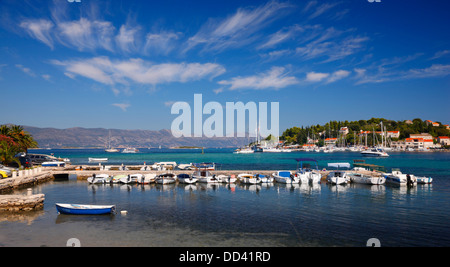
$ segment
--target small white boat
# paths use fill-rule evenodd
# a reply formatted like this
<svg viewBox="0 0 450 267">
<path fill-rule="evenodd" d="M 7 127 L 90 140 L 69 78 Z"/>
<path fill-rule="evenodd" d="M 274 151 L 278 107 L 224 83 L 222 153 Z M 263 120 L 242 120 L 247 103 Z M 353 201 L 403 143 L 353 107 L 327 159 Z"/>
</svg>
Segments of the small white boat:
<svg viewBox="0 0 450 267">
<path fill-rule="evenodd" d="M 327 177 L 327 180 L 329 183 L 339 185 L 348 183 L 349 179 L 346 172 L 341 170 L 337 170 L 330 172 Z"/>
<path fill-rule="evenodd" d="M 383 149 L 379 148 L 373 148 L 361 152 L 361 155 L 365 156 L 378 157 L 389 157 L 389 154 L 384 151 Z"/>
<path fill-rule="evenodd" d="M 128 176 L 126 175 L 114 175 L 113 177 L 112 175 L 111 182 L 112 183 L 118 183 L 121 181 L 119 180 Z"/>
<path fill-rule="evenodd" d="M 137 183 L 142 184 L 149 184 L 155 182 L 156 176 L 156 174 L 154 173 L 147 173 L 149 174 L 142 175 L 137 181 Z"/>
<path fill-rule="evenodd" d="M 122 177 L 120 180 L 121 183 L 127 184 L 131 184 L 136 183 L 144 177 L 142 174 L 132 174 L 130 175 L 125 176 L 127 177 Z"/>
<path fill-rule="evenodd" d="M 50 162 L 44 162 L 40 165 L 43 167 L 65 167 L 65 164 L 67 163 L 60 161 L 54 161 Z"/>
<path fill-rule="evenodd" d="M 358 173 L 350 173 L 348 175 L 351 181 L 351 182 L 361 184 L 380 185 L 385 183 L 386 179 L 383 177 L 376 177 L 368 175 L 366 175 Z"/>
<path fill-rule="evenodd" d="M 108 160 L 108 158 L 89 158 L 89 162 L 107 162 Z"/>
<path fill-rule="evenodd" d="M 178 169 L 183 170 L 189 170 L 193 168 L 193 167 L 192 163 L 188 163 L 190 164 L 179 164 L 177 167 Z"/>
<path fill-rule="evenodd" d="M 121 153 L 129 154 L 132 153 L 138 153 L 139 151 L 138 149 L 129 147 L 124 149 L 123 150 Z"/>
<path fill-rule="evenodd" d="M 225 175 L 218 175 L 217 178 L 221 183 L 226 183 L 231 184 L 229 183 L 234 183 L 238 180 L 237 179 L 235 175 L 229 175 L 231 176 Z"/>
<path fill-rule="evenodd" d="M 278 171 L 272 175 L 274 177 L 275 181 L 279 183 L 290 184 L 297 184 L 299 183 L 299 179 L 289 171 Z"/>
<path fill-rule="evenodd" d="M 211 174 L 208 170 L 197 170 L 193 173 L 192 177 L 198 179 L 198 182 L 203 183 L 215 183 L 219 182 L 218 177 L 217 179 L 216 175 Z"/>
<path fill-rule="evenodd" d="M 159 184 L 168 184 L 175 183 L 176 181 L 176 179 L 175 174 L 169 173 L 163 173 L 165 174 L 161 174 L 156 177 L 155 182 Z"/>
<path fill-rule="evenodd" d="M 298 170 L 296 174 L 302 184 L 306 184 L 310 182 L 314 184 L 316 183 L 320 183 L 321 177 L 321 175 L 318 170 L 318 165 L 317 160 L 310 158 L 297 158 L 299 159 L 295 159 L 299 164 L 300 162 L 300 168 L 298 165 L 297 168 Z M 314 170 L 308 167 L 304 168 L 303 167 L 303 162 L 314 162 L 316 166 L 316 170 Z"/>
<path fill-rule="evenodd" d="M 176 166 L 177 168 L 177 163 L 175 162 L 156 162 L 150 167 L 154 170 L 171 170 L 175 169 Z"/>
<path fill-rule="evenodd" d="M 394 185 L 405 186 L 403 185 L 408 185 L 408 180 L 410 186 L 415 186 L 413 185 L 417 184 L 417 180 L 415 176 L 414 175 L 404 174 L 398 169 L 392 169 L 392 173 L 386 173 L 384 176 L 386 180 L 386 183 Z"/>
<path fill-rule="evenodd" d="M 273 183 L 274 179 L 273 177 L 264 175 L 260 175 L 259 177 L 261 181 L 261 183 Z"/>
<path fill-rule="evenodd" d="M 252 148 L 248 147 L 244 148 L 240 148 L 234 151 L 233 153 L 236 154 L 253 154 L 254 152 Z"/>
<path fill-rule="evenodd" d="M 328 163 L 328 167 L 334 167 L 338 169 L 333 171 L 332 171 L 328 174 L 327 178 L 327 182 L 338 185 L 344 184 L 348 183 L 350 179 L 347 174 L 345 170 L 339 170 L 339 168 L 350 168 L 350 164 L 348 163 Z"/>
<path fill-rule="evenodd" d="M 176 176 L 178 177 L 177 178 L 180 183 L 191 184 L 195 183 L 199 180 L 198 179 L 191 176 L 192 175 L 184 174 L 180 174 Z"/>
<path fill-rule="evenodd" d="M 95 174 L 91 177 L 87 178 L 87 181 L 91 184 L 101 184 L 106 183 L 110 181 L 110 176 L 106 174 L 102 174 L 96 175 Z"/>
<path fill-rule="evenodd" d="M 239 179 L 241 183 L 248 184 L 256 184 L 261 183 L 261 180 L 258 174 L 254 175 L 255 174 L 251 174 L 243 173 L 245 174 L 240 174 L 238 175 L 238 179 Z"/>
<path fill-rule="evenodd" d="M 433 180 L 433 178 L 429 177 L 417 177 L 416 175 L 417 184 L 431 184 Z"/>
</svg>

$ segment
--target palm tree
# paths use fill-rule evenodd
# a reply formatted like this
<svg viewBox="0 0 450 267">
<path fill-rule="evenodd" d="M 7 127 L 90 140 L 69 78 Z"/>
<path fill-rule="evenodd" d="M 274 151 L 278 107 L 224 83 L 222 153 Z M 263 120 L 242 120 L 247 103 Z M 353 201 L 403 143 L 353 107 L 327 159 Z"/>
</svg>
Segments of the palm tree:
<svg viewBox="0 0 450 267">
<path fill-rule="evenodd" d="M 14 125 L 0 125 L 0 160 L 3 164 L 7 165 L 14 162 L 20 164 L 19 160 L 14 156 L 20 152 L 27 152 L 29 148 L 34 148 L 38 146 L 38 144 L 28 132 L 26 132 L 22 126 Z"/>
<path fill-rule="evenodd" d="M 17 144 L 19 149 L 19 152 L 23 152 L 27 153 L 29 147 L 30 148 L 35 148 L 39 145 L 38 144 L 29 133 L 24 130 L 23 126 L 15 125 L 11 125 L 9 128 L 9 134 L 6 136 L 10 136 Z M 2 130 L 1 128 L 0 131 Z"/>
</svg>

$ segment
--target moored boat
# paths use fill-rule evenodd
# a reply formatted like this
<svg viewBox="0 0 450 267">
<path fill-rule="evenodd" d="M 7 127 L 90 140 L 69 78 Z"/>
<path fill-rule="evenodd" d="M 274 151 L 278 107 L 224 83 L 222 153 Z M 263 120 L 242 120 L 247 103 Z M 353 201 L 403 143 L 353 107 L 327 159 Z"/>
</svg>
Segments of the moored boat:
<svg viewBox="0 0 450 267">
<path fill-rule="evenodd" d="M 91 177 L 87 178 L 87 181 L 91 184 L 102 184 L 110 181 L 110 176 L 106 174 L 102 174 L 96 175 L 95 174 Z"/>
<path fill-rule="evenodd" d="M 338 169 L 334 170 L 329 173 L 327 177 L 327 182 L 331 183 L 332 184 L 339 185 L 348 183 L 350 179 L 349 178 L 345 170 L 339 170 L 339 168 L 350 168 L 350 164 L 348 163 L 328 163 L 328 167 L 334 167 Z"/>
<path fill-rule="evenodd" d="M 56 208 L 58 212 L 62 214 L 77 215 L 96 215 L 111 214 L 115 213 L 115 205 L 95 205 L 73 204 L 64 204 L 56 203 Z"/>
<path fill-rule="evenodd" d="M 404 174 L 398 169 L 392 169 L 392 173 L 387 173 L 384 175 L 387 184 L 402 186 L 406 185 L 413 186 L 417 184 L 417 180 L 415 176 L 414 175 Z"/>
<path fill-rule="evenodd" d="M 198 182 L 203 183 L 215 183 L 219 182 L 218 178 L 206 169 L 201 169 L 203 170 L 196 170 L 192 175 L 192 177 L 198 179 Z"/>
<path fill-rule="evenodd" d="M 357 173 L 350 173 L 348 175 L 352 183 L 364 184 L 377 185 L 385 184 L 386 179 L 384 177 L 380 176 L 381 177 L 376 177 L 368 175 Z"/>
<path fill-rule="evenodd" d="M 433 182 L 433 178 L 431 177 L 417 177 L 416 175 L 417 184 L 431 184 Z"/>
<path fill-rule="evenodd" d="M 177 178 L 180 183 L 191 184 L 195 183 L 199 180 L 196 178 L 195 178 L 188 174 L 179 174 L 178 173 Z"/>
<path fill-rule="evenodd" d="M 165 174 L 161 174 L 156 177 L 155 182 L 159 184 L 169 184 L 174 183 L 176 182 L 176 178 L 175 174 L 171 173 L 163 173 Z"/>
<path fill-rule="evenodd" d="M 261 183 L 261 178 L 260 180 L 259 174 L 253 174 L 243 173 L 238 175 L 238 179 L 239 179 L 241 183 L 248 184 L 256 184 Z"/>
<path fill-rule="evenodd" d="M 299 179 L 289 171 L 277 171 L 277 172 L 272 174 L 276 182 L 280 183 L 289 184 L 297 184 L 299 183 Z"/>
<path fill-rule="evenodd" d="M 149 184 L 155 182 L 156 174 L 154 173 L 148 173 L 144 175 L 142 175 L 137 179 L 137 183 L 142 184 Z"/>
<path fill-rule="evenodd" d="M 236 176 L 234 175 L 218 175 L 217 178 L 221 183 L 235 183 L 237 180 Z"/>
</svg>

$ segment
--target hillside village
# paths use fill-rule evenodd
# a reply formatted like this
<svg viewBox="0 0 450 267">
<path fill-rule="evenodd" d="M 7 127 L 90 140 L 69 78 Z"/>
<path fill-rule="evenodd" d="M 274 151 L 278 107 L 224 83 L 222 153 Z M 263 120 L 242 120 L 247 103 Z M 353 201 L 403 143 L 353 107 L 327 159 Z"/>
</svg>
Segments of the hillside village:
<svg viewBox="0 0 450 267">
<path fill-rule="evenodd" d="M 363 120 L 355 122 L 340 122 L 332 121 L 322 126 L 319 125 L 303 128 L 294 127 L 286 130 L 280 138 L 288 145 L 307 150 L 314 149 L 321 147 L 348 147 L 363 146 L 365 147 L 378 146 L 388 147 L 395 150 L 406 151 L 424 151 L 434 149 L 450 148 L 450 125 L 429 120 L 423 121 L 419 119 L 400 121 L 392 121 L 384 119 L 373 118 L 367 121 Z"/>
</svg>

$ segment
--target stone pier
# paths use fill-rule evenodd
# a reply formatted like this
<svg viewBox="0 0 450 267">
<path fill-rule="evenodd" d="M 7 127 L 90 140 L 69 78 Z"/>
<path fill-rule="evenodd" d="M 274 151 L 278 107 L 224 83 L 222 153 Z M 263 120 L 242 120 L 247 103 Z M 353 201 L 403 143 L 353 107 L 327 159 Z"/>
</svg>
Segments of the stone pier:
<svg viewBox="0 0 450 267">
<path fill-rule="evenodd" d="M 32 189 L 28 189 L 27 194 L 25 195 L 0 195 L 0 211 L 15 211 L 13 212 L 38 210 L 43 209 L 44 205 L 45 195 L 43 194 L 38 194 L 32 195 Z"/>
</svg>

